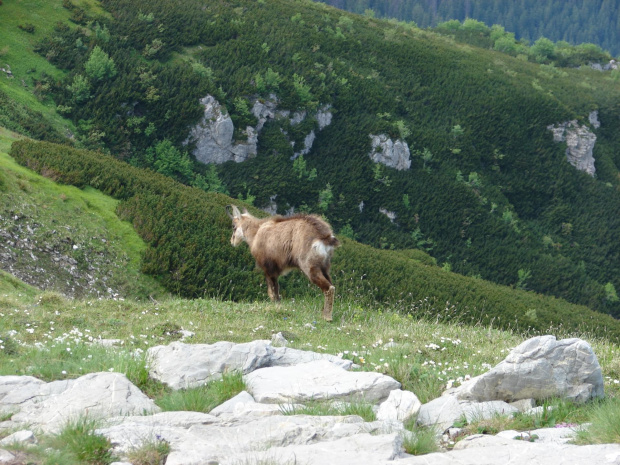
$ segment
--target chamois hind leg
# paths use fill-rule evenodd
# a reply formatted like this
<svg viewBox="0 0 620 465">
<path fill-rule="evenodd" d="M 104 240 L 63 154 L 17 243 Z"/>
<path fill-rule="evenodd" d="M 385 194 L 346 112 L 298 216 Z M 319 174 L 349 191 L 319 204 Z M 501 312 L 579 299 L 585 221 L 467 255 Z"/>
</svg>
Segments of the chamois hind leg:
<svg viewBox="0 0 620 465">
<path fill-rule="evenodd" d="M 271 301 L 278 302 L 280 301 L 278 278 L 277 276 L 270 276 L 266 275 L 266 279 L 268 288 L 268 294 L 271 300 Z"/>
<path fill-rule="evenodd" d="M 319 267 L 311 267 L 308 274 L 311 281 L 323 291 L 324 297 L 324 305 L 322 313 L 323 318 L 327 321 L 332 321 L 333 303 L 334 302 L 335 288 L 332 284 L 328 273 Z"/>
</svg>

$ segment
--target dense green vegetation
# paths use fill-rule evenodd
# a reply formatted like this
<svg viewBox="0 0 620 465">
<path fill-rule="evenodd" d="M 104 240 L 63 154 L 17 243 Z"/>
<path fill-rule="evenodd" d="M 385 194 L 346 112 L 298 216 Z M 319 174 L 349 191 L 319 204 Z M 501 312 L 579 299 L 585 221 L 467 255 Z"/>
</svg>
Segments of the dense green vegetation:
<svg viewBox="0 0 620 465">
<path fill-rule="evenodd" d="M 516 34 L 517 38 L 532 42 L 543 36 L 555 41 L 565 41 L 574 45 L 590 42 L 610 51 L 615 55 L 620 54 L 620 39 L 618 21 L 620 13 L 619 6 L 616 2 L 601 0 L 593 0 L 585 2 L 576 0 L 547 0 L 543 1 L 527 0 L 514 1 L 490 0 L 322 0 L 327 4 L 356 13 L 363 14 L 371 10 L 379 17 L 395 18 L 404 21 L 413 21 L 421 27 L 433 27 L 444 21 L 453 20 L 463 21 L 470 18 L 489 24 L 500 24 Z"/>
<path fill-rule="evenodd" d="M 12 144 L 11 155 L 20 163 L 57 181 L 83 188 L 91 186 L 122 201 L 116 209 L 122 218 L 130 221 L 147 244 L 142 269 L 145 273 L 156 276 L 170 291 L 186 297 L 215 296 L 234 300 L 264 298 L 261 274 L 255 269 L 247 247 L 234 248 L 229 245 L 230 223 L 223 207 L 232 200 L 223 195 L 185 186 L 159 174 L 132 167 L 109 156 L 50 143 L 30 141 L 19 141 Z M 553 327 L 594 334 L 614 340 L 620 339 L 620 323 L 612 318 L 562 300 L 500 286 L 481 280 L 460 276 L 438 267 L 423 252 L 379 250 L 343 238 L 343 246 L 336 255 L 332 273 L 339 291 L 343 296 L 353 296 L 371 306 L 379 302 L 386 302 L 411 315 L 473 324 L 480 323 L 526 331 L 547 331 Z M 290 296 L 305 294 L 311 285 L 299 274 L 294 274 L 283 280 L 283 295 Z"/>
<path fill-rule="evenodd" d="M 275 194 L 279 213 L 292 209 L 323 213 L 338 232 L 378 248 L 406 250 L 417 248 L 429 252 L 442 267 L 468 276 L 550 295 L 619 316 L 620 242 L 615 239 L 620 226 L 619 153 L 620 94 L 616 74 L 535 64 L 502 52 L 456 43 L 449 37 L 404 24 L 357 16 L 313 2 L 270 1 L 200 2 L 196 0 L 153 1 L 103 0 L 107 16 L 63 1 L 71 21 L 57 23 L 35 49 L 62 73 L 40 75 L 42 101 L 49 101 L 76 126 L 76 146 L 105 151 L 138 167 L 149 168 L 203 190 L 223 192 L 265 207 Z M 203 114 L 198 99 L 212 93 L 225 107 L 238 129 L 257 121 L 247 108 L 274 93 L 282 110 L 307 110 L 309 117 L 298 127 L 284 119 L 268 121 L 259 136 L 258 156 L 246 162 L 207 167 L 191 159 L 191 146 L 183 145 L 191 127 Z M 209 244 L 191 242 L 189 250 L 148 252 L 144 268 L 167 279 L 167 286 L 187 296 L 207 291 L 230 295 L 233 280 L 203 284 L 211 269 L 196 269 L 170 260 L 210 248 Z M 597 109 L 602 126 L 596 132 L 596 179 L 578 171 L 566 162 L 563 144 L 556 144 L 546 126 L 573 119 L 589 126 L 587 115 Z M 412 150 L 412 169 L 402 172 L 371 162 L 369 133 L 404 139 Z M 124 213 L 139 226 L 150 221 L 147 211 L 171 207 L 176 200 L 146 194 L 137 201 L 131 192 L 133 179 L 121 182 L 115 195 L 128 197 Z M 324 105 L 331 105 L 333 123 L 318 133 L 311 153 L 293 163 L 291 141 L 299 142 L 317 123 L 313 114 Z M 229 267 L 224 276 L 236 276 L 249 266 L 246 257 L 230 261 L 232 252 L 222 252 Z M 478 35 L 487 49 L 494 31 L 487 28 Z M 23 114 L 15 111 L 9 119 L 18 127 L 25 127 Z M 211 232 L 214 220 L 197 221 L 195 227 Z M 460 24 L 456 34 L 466 35 L 475 23 Z M 200 239 L 224 247 L 226 237 Z M 69 156 L 58 172 L 69 172 Z M 216 208 L 228 201 L 214 195 Z M 393 222 L 380 209 L 396 213 Z M 99 180 L 101 172 L 93 169 L 92 176 Z M 541 54 L 546 49 L 530 47 Z"/>
</svg>

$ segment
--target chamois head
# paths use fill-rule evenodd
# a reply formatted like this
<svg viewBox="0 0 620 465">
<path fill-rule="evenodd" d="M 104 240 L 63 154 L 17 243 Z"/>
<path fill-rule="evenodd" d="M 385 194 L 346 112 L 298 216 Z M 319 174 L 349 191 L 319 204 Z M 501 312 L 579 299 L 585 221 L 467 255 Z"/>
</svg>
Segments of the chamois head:
<svg viewBox="0 0 620 465">
<path fill-rule="evenodd" d="M 232 227 L 233 231 L 232 236 L 230 241 L 233 246 L 237 246 L 246 239 L 244 232 L 244 223 L 242 215 L 250 216 L 245 207 L 243 213 L 241 213 L 237 206 L 231 205 L 226 206 L 226 211 L 228 215 L 232 220 Z"/>
</svg>

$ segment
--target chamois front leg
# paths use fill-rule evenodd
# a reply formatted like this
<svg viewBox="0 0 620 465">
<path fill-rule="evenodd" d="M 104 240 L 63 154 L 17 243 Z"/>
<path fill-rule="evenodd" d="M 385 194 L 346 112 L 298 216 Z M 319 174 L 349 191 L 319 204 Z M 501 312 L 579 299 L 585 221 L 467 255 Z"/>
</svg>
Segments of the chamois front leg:
<svg viewBox="0 0 620 465">
<path fill-rule="evenodd" d="M 275 277 L 266 275 L 266 279 L 268 288 L 268 294 L 272 302 L 279 302 L 280 300 L 278 277 Z"/>
</svg>

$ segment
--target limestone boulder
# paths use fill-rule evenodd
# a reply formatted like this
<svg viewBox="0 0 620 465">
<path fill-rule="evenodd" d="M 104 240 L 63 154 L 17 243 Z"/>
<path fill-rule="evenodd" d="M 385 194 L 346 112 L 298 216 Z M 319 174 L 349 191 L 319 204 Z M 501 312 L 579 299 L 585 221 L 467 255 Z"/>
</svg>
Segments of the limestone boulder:
<svg viewBox="0 0 620 465">
<path fill-rule="evenodd" d="M 328 354 L 323 354 L 284 347 L 273 347 L 270 341 L 262 340 L 258 340 L 247 343 L 236 344 L 231 342 L 223 341 L 212 344 L 187 344 L 177 341 L 165 346 L 158 346 L 150 348 L 147 353 L 151 366 L 149 373 L 151 377 L 164 383 L 173 389 L 182 389 L 202 385 L 212 380 L 221 378 L 222 373 L 234 371 L 246 374 L 260 368 L 278 366 L 291 366 L 318 360 L 325 360 L 337 366 L 347 369 L 351 368 L 353 362 Z"/>
<path fill-rule="evenodd" d="M 28 425 L 46 432 L 56 432 L 67 423 L 86 415 L 95 418 L 102 418 L 124 414 L 145 414 L 159 412 L 159 408 L 122 374 L 116 373 L 104 372 L 102 373 L 92 373 L 73 380 L 65 380 L 39 384 L 38 392 L 33 389 L 23 392 L 15 391 L 5 396 L 0 402 L 5 407 L 9 404 L 11 408 L 18 411 L 10 419 L 16 425 Z"/>
<path fill-rule="evenodd" d="M 147 355 L 151 361 L 150 376 L 174 389 L 183 389 L 199 386 L 215 379 L 219 379 L 224 372 L 238 371 L 244 374 L 267 365 L 275 349 L 267 342 L 258 340 L 249 343 L 239 344 L 223 341 L 212 344 L 187 344 L 179 342 L 174 342 L 168 345 L 152 347 L 148 350 Z"/>
<path fill-rule="evenodd" d="M 474 401 L 503 400 L 509 402 L 530 398 L 541 400 L 552 397 L 560 397 L 579 402 L 604 396 L 604 386 L 601 368 L 591 346 L 586 342 L 578 338 L 559 340 L 550 335 L 531 338 L 518 346 L 499 364 L 488 372 L 469 381 L 452 391 L 458 399 Z"/>
</svg>

